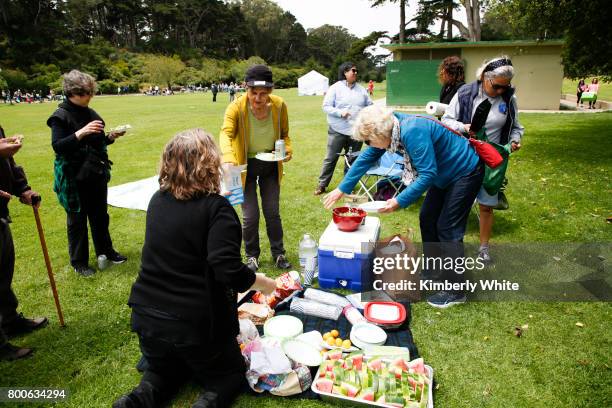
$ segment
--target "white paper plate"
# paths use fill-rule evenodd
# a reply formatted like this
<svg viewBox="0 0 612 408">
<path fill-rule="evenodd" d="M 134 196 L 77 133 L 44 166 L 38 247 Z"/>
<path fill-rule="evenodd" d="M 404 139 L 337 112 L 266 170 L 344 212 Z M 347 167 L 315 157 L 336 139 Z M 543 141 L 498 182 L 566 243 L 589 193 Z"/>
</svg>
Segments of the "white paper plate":
<svg viewBox="0 0 612 408">
<path fill-rule="evenodd" d="M 282 348 L 288 358 L 292 360 L 307 366 L 318 366 L 323 362 L 320 352 L 311 344 L 295 339 L 290 339 L 283 341 Z"/>
<path fill-rule="evenodd" d="M 373 324 L 367 323 L 361 323 L 354 326 L 351 331 L 351 337 L 361 344 L 365 343 L 371 345 L 383 345 L 387 339 L 387 335 L 385 331 L 379 327 Z"/>
<path fill-rule="evenodd" d="M 272 152 L 263 152 L 261 153 L 257 153 L 255 157 L 257 159 L 263 161 L 272 162 L 276 162 L 284 160 L 284 156 L 283 158 L 277 158 L 275 154 Z"/>
<path fill-rule="evenodd" d="M 362 209 L 367 212 L 373 213 L 378 211 L 386 206 L 386 201 L 371 201 L 369 202 L 363 203 L 358 206 L 361 210 Z"/>
<path fill-rule="evenodd" d="M 283 315 L 277 316 L 268 319 L 264 325 L 264 335 L 268 337 L 283 338 L 293 338 L 303 333 L 303 323 L 298 318 L 287 315 Z"/>
</svg>

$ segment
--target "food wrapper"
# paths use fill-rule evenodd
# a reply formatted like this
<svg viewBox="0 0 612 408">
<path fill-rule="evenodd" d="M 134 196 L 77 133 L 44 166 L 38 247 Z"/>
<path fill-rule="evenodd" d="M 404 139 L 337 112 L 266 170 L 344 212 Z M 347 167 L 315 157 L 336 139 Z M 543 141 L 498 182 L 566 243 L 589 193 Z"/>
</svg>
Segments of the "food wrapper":
<svg viewBox="0 0 612 408">
<path fill-rule="evenodd" d="M 279 276 L 276 280 L 277 288 L 270 296 L 266 296 L 259 292 L 255 293 L 252 298 L 255 303 L 266 304 L 272 309 L 273 309 L 283 300 L 290 296 L 294 292 L 302 289 L 302 287 L 298 271 L 290 271 Z"/>
<path fill-rule="evenodd" d="M 252 303 L 244 303 L 238 307 L 238 315 L 239 319 L 247 319 L 255 325 L 262 325 L 270 318 L 274 316 L 274 311 L 266 304 Z"/>
</svg>

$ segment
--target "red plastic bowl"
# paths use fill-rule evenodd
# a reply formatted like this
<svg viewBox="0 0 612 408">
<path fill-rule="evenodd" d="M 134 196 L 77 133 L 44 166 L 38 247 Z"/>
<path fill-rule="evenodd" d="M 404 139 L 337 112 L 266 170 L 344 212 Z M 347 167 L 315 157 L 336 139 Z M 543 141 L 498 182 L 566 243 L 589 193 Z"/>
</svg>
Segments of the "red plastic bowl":
<svg viewBox="0 0 612 408">
<path fill-rule="evenodd" d="M 340 207 L 333 209 L 333 221 L 337 226 L 339 230 L 347 232 L 351 232 L 357 230 L 365 217 L 367 216 L 367 212 L 361 209 L 348 207 Z M 349 213 L 351 215 L 343 215 Z"/>
</svg>

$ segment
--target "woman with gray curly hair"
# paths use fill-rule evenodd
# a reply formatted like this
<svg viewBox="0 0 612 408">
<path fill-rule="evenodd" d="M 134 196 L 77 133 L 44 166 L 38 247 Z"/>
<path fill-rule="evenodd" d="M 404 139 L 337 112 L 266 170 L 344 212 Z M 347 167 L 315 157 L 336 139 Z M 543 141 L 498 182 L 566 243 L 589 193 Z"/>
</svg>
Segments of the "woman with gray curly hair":
<svg viewBox="0 0 612 408">
<path fill-rule="evenodd" d="M 467 139 L 449 129 L 431 117 L 399 113 L 374 105 L 363 109 L 356 120 L 353 138 L 366 144 L 368 148 L 363 151 L 345 176 L 339 187 L 325 197 L 324 206 L 329 208 L 345 194 L 350 193 L 363 175 L 387 151 L 401 154 L 404 158 L 402 181 L 406 187 L 397 197 L 386 201 L 386 205 L 380 212 L 388 213 L 400 208 L 404 208 L 415 202 L 427 191 L 420 212 L 420 229 L 426 257 L 447 257 L 458 259 L 464 257 L 463 241 L 469 212 L 482 183 L 484 172 L 483 164 Z M 431 306 L 443 308 L 467 301 L 463 290 L 440 291 L 427 299 Z M 465 279 L 460 270 L 447 269 L 440 271 L 424 271 L 427 278 L 439 278 L 453 284 L 461 284 Z"/>
<path fill-rule="evenodd" d="M 52 146 L 56 154 L 54 166 L 54 189 L 60 203 L 67 213 L 67 226 L 70 262 L 76 272 L 83 276 L 92 276 L 95 272 L 89 265 L 88 231 L 87 224 L 89 220 L 96 256 L 105 255 L 110 262 L 117 264 L 124 263 L 128 259 L 116 251 L 113 246 L 109 231 L 109 216 L 107 210 L 107 185 L 110 178 L 110 169 L 112 162 L 108 159 L 107 147 L 126 132 L 116 132 L 104 133 L 105 124 L 99 114 L 88 106 L 96 91 L 96 80 L 90 75 L 77 70 L 73 70 L 63 76 L 63 88 L 66 98 L 46 122 L 52 132 Z"/>
<path fill-rule="evenodd" d="M 524 130 L 518 119 L 518 110 L 514 88 L 510 85 L 515 73 L 511 60 L 506 55 L 487 61 L 479 67 L 476 74 L 477 80 L 460 88 L 451 101 L 442 118 L 442 122 L 453 129 L 463 133 L 473 134 L 484 128 L 489 141 L 502 145 L 508 145 L 510 151 L 515 152 L 521 148 L 521 140 Z M 505 196 L 499 201 L 500 193 L 490 194 L 482 186 L 477 198 L 480 212 L 480 240 L 479 257 L 486 263 L 492 263 L 492 259 L 489 253 L 489 241 L 491 236 L 493 224 L 493 209 L 497 207 L 502 200 L 505 204 Z"/>
</svg>

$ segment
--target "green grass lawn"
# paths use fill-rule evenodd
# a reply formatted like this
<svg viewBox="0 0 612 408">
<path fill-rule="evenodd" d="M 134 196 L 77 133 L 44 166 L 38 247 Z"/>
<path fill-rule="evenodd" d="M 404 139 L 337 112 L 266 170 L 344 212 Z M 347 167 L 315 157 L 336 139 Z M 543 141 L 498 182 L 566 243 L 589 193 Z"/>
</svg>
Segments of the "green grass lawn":
<svg viewBox="0 0 612 408">
<path fill-rule="evenodd" d="M 599 83 L 598 100 L 612 101 L 612 83 L 604 83 L 599 77 Z M 562 93 L 567 94 L 576 95 L 576 91 L 579 80 L 571 80 L 566 78 L 563 80 Z M 593 78 L 589 77 L 590 78 L 585 78 L 585 83 L 590 84 Z"/>
<path fill-rule="evenodd" d="M 16 257 L 14 288 L 20 300 L 20 310 L 29 316 L 47 315 L 51 321 L 49 327 L 12 342 L 37 348 L 33 358 L 11 363 L 0 363 L 0 386 L 68 387 L 71 394 L 67 402 L 57 406 L 78 407 L 108 407 L 120 395 L 134 387 L 141 377 L 134 367 L 139 357 L 137 337 L 129 329 L 130 310 L 126 304 L 131 285 L 137 276 L 145 222 L 145 212 L 110 208 L 111 232 L 116 248 L 129 257 L 129 261 L 86 279 L 76 275 L 70 268 L 67 250 L 65 214 L 52 191 L 53 155 L 46 121 L 56 104 L 8 106 L 0 105 L 0 122 L 9 135 L 23 132 L 26 141 L 15 160 L 25 167 L 31 185 L 44 196 L 41 213 L 67 326 L 59 329 L 31 209 L 11 200 Z M 523 303 L 472 303 L 442 311 L 435 310 L 422 303 L 413 306 L 412 330 L 420 353 L 433 368 L 439 385 L 434 398 L 437 407 L 603 407 L 612 405 L 612 343 L 611 336 L 612 310 L 609 303 Z M 526 129 L 522 150 L 511 159 L 508 196 L 512 209 L 497 213 L 494 242 L 522 243 L 537 242 L 610 242 L 612 235 L 606 217 L 612 215 L 611 173 L 612 165 L 612 113 L 587 113 L 578 115 L 548 114 L 523 114 L 520 118 Z M 222 93 L 214 105 L 209 94 L 162 97 L 127 96 L 95 98 L 92 104 L 110 126 L 129 123 L 134 131 L 109 148 L 114 165 L 111 186 L 155 175 L 163 146 L 175 132 L 193 127 L 204 127 L 217 137 L 228 96 Z M 320 108 L 322 97 L 298 97 L 295 89 L 276 91 L 287 100 L 295 159 L 286 166 L 280 202 L 289 259 L 296 264 L 299 237 L 307 232 L 319 237 L 332 217 L 313 194 L 326 146 L 326 120 Z M 418 231 L 418 205 L 382 217 L 382 236 L 413 228 Z M 312 407 L 326 406 L 323 402 L 268 397 L 242 396 L 236 404 L 241 407 L 301 406 Z M 197 396 L 197 389 L 188 387 L 175 402 L 174 407 L 187 407 Z M 267 239 L 262 239 L 262 270 L 274 276 Z M 466 241 L 474 244 L 478 240 L 477 219 L 471 214 Z M 511 334 L 514 326 L 529 324 L 521 339 Z M 338 167 L 333 186 L 340 180 L 342 168 Z M 265 237 L 263 220 L 259 232 Z M 28 402 L 24 407 L 43 406 Z M 581 329 L 574 324 L 579 321 L 585 324 Z M 378 83 L 376 97 L 382 97 Z"/>
</svg>

